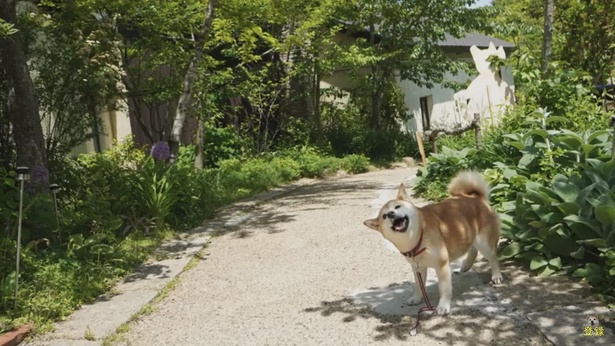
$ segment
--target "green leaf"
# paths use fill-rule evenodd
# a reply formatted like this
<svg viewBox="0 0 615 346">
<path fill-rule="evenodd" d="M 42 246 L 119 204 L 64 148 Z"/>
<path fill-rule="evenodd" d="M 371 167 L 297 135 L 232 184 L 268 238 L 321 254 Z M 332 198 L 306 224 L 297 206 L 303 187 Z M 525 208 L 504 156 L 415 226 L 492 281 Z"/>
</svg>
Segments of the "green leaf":
<svg viewBox="0 0 615 346">
<path fill-rule="evenodd" d="M 555 273 L 560 269 L 549 265 L 545 267 L 544 268 L 543 270 L 539 272 L 539 276 L 550 276 Z"/>
<path fill-rule="evenodd" d="M 603 206 L 599 206 L 595 207 L 595 215 L 597 220 L 603 225 L 608 225 L 615 221 L 615 207 L 602 205 Z"/>
<path fill-rule="evenodd" d="M 513 242 L 509 244 L 503 249 L 502 248 L 501 254 L 502 258 L 511 258 L 517 255 L 521 251 L 521 247 L 519 243 L 517 242 Z"/>
<path fill-rule="evenodd" d="M 520 160 L 519 159 L 518 167 L 522 168 L 526 167 L 532 163 L 536 158 L 537 156 L 533 154 L 524 154 Z"/>
<path fill-rule="evenodd" d="M 545 119 L 545 122 L 548 124 L 554 123 L 552 122 L 566 123 L 570 120 L 566 118 L 561 116 L 550 116 Z"/>
<path fill-rule="evenodd" d="M 579 188 L 575 184 L 568 182 L 567 178 L 561 174 L 557 174 L 553 179 L 552 183 L 552 187 L 555 192 L 561 197 L 564 202 L 575 202 L 580 192 Z"/>
<path fill-rule="evenodd" d="M 531 270 L 536 270 L 548 265 L 548 263 L 545 259 L 544 257 L 539 255 L 540 256 L 536 256 L 531 260 L 530 267 Z"/>
<path fill-rule="evenodd" d="M 576 149 L 580 147 L 583 143 L 581 138 L 575 135 L 576 136 L 569 135 L 565 135 L 567 136 L 559 136 L 554 139 L 554 142 L 563 144 L 564 147 L 568 149 Z"/>
<path fill-rule="evenodd" d="M 584 218 L 577 215 L 569 215 L 564 218 L 567 225 L 582 239 L 592 239 L 598 236 L 602 236 L 600 227 L 597 225 L 595 220 Z"/>
<path fill-rule="evenodd" d="M 598 277 L 600 276 L 602 272 L 602 268 L 597 264 L 593 263 L 587 263 L 584 268 L 579 268 L 575 270 L 572 274 L 574 277 L 591 278 Z"/>
<path fill-rule="evenodd" d="M 564 202 L 562 203 L 553 203 L 554 208 L 555 207 L 562 212 L 565 216 L 568 215 L 577 215 L 579 212 L 581 208 L 580 207 L 577 203 L 573 202 Z"/>
<path fill-rule="evenodd" d="M 594 239 L 578 240 L 577 243 L 582 244 L 593 246 L 597 248 L 604 247 L 606 247 L 606 242 L 604 239 L 600 238 L 596 238 Z"/>
<path fill-rule="evenodd" d="M 90 248 L 90 252 L 97 255 L 107 255 L 113 253 L 114 251 L 112 247 L 108 245 L 104 244 L 95 244 Z"/>
<path fill-rule="evenodd" d="M 542 129 L 535 129 L 528 132 L 527 135 L 537 135 L 543 138 L 543 139 L 547 139 L 549 136 L 549 135 L 547 131 Z"/>
<path fill-rule="evenodd" d="M 570 251 L 570 256 L 573 258 L 582 260 L 584 257 L 585 252 L 585 248 L 582 246 L 575 251 L 571 252 Z"/>
</svg>

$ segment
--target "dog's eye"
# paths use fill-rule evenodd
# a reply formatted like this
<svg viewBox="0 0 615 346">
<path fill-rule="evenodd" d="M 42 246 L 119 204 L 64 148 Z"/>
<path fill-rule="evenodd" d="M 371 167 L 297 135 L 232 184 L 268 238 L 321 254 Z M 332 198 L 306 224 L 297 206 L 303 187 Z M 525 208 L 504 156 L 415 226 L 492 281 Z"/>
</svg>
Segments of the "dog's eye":
<svg viewBox="0 0 615 346">
<path fill-rule="evenodd" d="M 396 205 L 394 209 L 398 209 L 402 206 L 398 205 L 397 206 Z"/>
</svg>

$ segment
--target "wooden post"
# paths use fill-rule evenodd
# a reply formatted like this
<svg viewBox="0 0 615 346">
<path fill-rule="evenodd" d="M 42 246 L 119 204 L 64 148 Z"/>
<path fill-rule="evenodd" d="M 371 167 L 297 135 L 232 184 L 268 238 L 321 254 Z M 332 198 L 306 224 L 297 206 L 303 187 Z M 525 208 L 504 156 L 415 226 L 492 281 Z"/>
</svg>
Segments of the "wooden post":
<svg viewBox="0 0 615 346">
<path fill-rule="evenodd" d="M 474 119 L 475 133 L 476 149 L 480 149 L 482 142 L 480 114 L 481 113 L 474 113 Z"/>
<path fill-rule="evenodd" d="M 437 134 L 435 135 L 431 135 L 430 133 L 430 143 L 432 148 L 432 152 L 437 154 L 438 153 L 437 144 Z"/>
<path fill-rule="evenodd" d="M 420 131 L 416 131 L 416 136 L 417 142 L 421 156 L 423 166 L 425 167 L 426 165 L 426 159 L 425 152 L 422 139 L 422 135 Z"/>
</svg>

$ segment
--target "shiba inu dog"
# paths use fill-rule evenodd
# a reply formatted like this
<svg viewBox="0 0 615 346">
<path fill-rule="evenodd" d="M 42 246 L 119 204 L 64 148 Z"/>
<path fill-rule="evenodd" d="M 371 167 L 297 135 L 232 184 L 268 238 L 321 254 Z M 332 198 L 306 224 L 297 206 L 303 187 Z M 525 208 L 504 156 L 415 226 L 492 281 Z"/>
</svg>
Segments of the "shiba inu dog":
<svg viewBox="0 0 615 346">
<path fill-rule="evenodd" d="M 503 281 L 496 253 L 500 232 L 500 218 L 488 205 L 489 191 L 488 185 L 479 173 L 474 171 L 463 171 L 453 178 L 448 187 L 449 197 L 441 202 L 419 207 L 413 205 L 408 196 L 404 185 L 400 184 L 396 198 L 386 203 L 381 209 L 377 217 L 364 221 L 364 225 L 379 232 L 403 254 L 411 264 L 418 284 L 417 271 L 421 274 L 422 280 L 426 283 L 427 267 L 433 267 L 437 273 L 440 298 L 435 312 L 439 315 L 447 315 L 450 311 L 452 292 L 452 275 L 450 263 L 467 254 L 461 268 L 462 273 L 469 270 L 472 266 L 479 251 L 488 261 L 492 271 L 492 280 L 496 285 Z M 419 304 L 422 300 L 421 290 L 415 286 L 414 295 L 407 301 L 412 305 Z"/>
</svg>

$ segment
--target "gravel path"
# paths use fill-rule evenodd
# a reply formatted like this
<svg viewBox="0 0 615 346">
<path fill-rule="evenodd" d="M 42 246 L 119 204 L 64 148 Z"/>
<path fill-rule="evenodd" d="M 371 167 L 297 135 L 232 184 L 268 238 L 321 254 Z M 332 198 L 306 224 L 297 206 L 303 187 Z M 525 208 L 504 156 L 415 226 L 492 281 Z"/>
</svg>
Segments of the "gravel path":
<svg viewBox="0 0 615 346">
<path fill-rule="evenodd" d="M 364 219 L 374 216 L 381 204 L 392 195 L 397 184 L 403 181 L 409 182 L 416 172 L 406 168 L 371 173 L 320 182 L 302 187 L 252 209 L 223 229 L 225 233 L 213 239 L 201 261 L 193 268 L 183 273 L 177 286 L 156 308 L 154 312 L 131 324 L 122 345 L 365 345 L 371 344 L 404 345 L 411 343 L 429 345 L 544 345 L 549 343 L 539 329 L 513 307 L 511 302 L 485 283 L 490 275 L 487 267 L 454 276 L 453 314 L 446 318 L 424 314 L 418 336 L 410 336 L 408 326 L 401 317 L 418 309 L 404 305 L 404 300 L 411 295 L 414 288 L 411 268 L 404 258 L 386 246 L 381 236 L 362 225 Z M 432 303 L 437 304 L 437 288 L 431 271 L 428 289 Z"/>
</svg>

